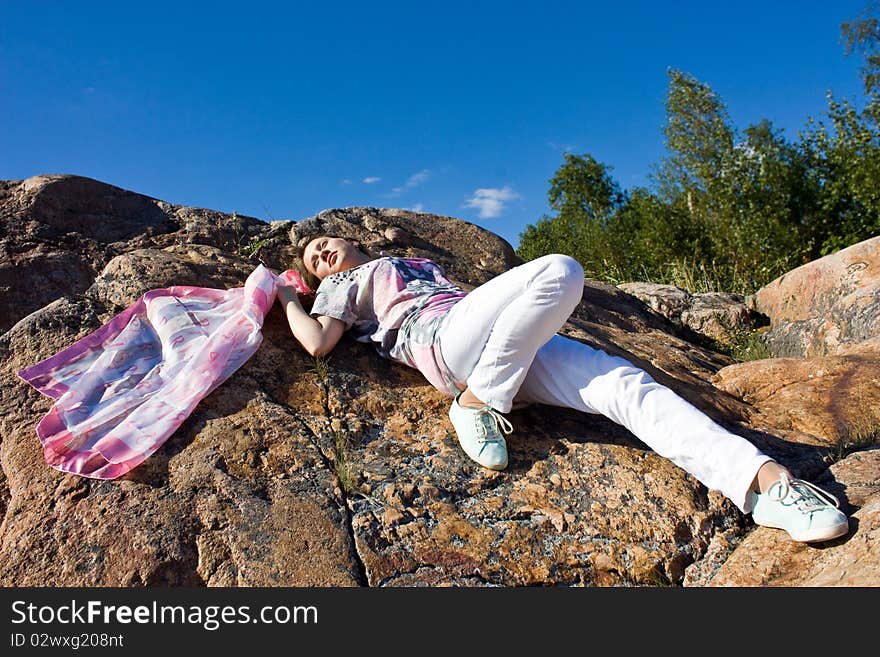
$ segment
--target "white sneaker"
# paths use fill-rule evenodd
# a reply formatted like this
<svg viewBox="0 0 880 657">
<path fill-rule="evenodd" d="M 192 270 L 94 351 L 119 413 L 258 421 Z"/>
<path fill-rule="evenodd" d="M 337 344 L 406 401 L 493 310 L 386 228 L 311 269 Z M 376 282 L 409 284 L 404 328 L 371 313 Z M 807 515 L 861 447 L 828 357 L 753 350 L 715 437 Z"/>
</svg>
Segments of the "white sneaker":
<svg viewBox="0 0 880 657">
<path fill-rule="evenodd" d="M 757 500 L 752 511 L 752 517 L 755 523 L 763 526 L 786 530 L 795 541 L 812 542 L 829 540 L 846 534 L 849 529 L 848 518 L 838 509 L 839 503 L 836 498 L 820 488 L 806 481 L 789 477 L 786 473 L 782 473 L 779 480 L 770 487 L 765 494 L 755 493 Z"/>
<path fill-rule="evenodd" d="M 459 442 L 467 455 L 481 466 L 495 470 L 503 470 L 508 465 L 508 458 L 506 441 L 502 434 L 510 434 L 514 430 L 509 421 L 499 412 L 487 405 L 480 408 L 463 407 L 459 403 L 460 393 L 453 401 L 449 411 L 449 416 L 458 437 Z"/>
</svg>

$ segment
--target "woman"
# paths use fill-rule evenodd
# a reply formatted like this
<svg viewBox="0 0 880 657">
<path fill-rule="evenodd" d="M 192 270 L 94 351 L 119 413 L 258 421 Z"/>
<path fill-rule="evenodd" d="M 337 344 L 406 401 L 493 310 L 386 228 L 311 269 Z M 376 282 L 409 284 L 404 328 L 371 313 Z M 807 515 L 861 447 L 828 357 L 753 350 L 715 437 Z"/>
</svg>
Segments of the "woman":
<svg viewBox="0 0 880 657">
<path fill-rule="evenodd" d="M 328 354 L 348 329 L 358 341 L 374 342 L 382 355 L 420 370 L 432 385 L 453 398 L 449 416 L 463 450 L 480 465 L 499 471 L 507 466 L 506 436 L 514 430 L 504 414 L 518 403 L 543 403 L 604 415 L 624 426 L 659 454 L 670 459 L 708 487 L 722 492 L 759 525 L 784 529 L 797 541 L 814 542 L 840 537 L 848 531 L 848 521 L 833 496 L 790 473 L 743 438 L 729 432 L 630 362 L 557 334 L 582 297 L 584 278 L 582 267 L 568 255 L 547 255 L 509 270 L 468 293 L 448 280 L 440 267 L 428 259 L 383 257 L 372 258 L 347 239 L 323 235 L 312 239 L 299 250 L 306 279 L 318 284 L 311 312 L 305 312 L 293 287 L 281 286 L 278 294 L 293 334 L 313 357 Z"/>
</svg>

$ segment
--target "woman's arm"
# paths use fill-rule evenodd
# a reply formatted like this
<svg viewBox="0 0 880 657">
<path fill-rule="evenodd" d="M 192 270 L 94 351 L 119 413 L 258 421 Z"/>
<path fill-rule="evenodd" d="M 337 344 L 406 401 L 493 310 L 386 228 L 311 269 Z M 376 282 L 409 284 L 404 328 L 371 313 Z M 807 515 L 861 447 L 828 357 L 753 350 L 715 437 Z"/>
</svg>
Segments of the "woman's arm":
<svg viewBox="0 0 880 657">
<path fill-rule="evenodd" d="M 293 334 L 309 354 L 316 357 L 324 356 L 334 348 L 340 339 L 346 328 L 345 323 L 340 320 L 323 315 L 313 318 L 304 310 L 293 286 L 283 286 L 278 287 L 278 298 L 284 311 Z"/>
</svg>

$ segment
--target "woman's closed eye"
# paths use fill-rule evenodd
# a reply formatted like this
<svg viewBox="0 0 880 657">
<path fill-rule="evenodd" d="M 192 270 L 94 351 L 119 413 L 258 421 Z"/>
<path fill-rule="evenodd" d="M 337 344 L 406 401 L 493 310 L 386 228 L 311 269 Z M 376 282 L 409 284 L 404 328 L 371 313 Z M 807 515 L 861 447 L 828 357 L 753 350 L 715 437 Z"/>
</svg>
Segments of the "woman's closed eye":
<svg viewBox="0 0 880 657">
<path fill-rule="evenodd" d="M 318 255 L 323 250 L 327 243 L 327 240 L 323 240 L 320 244 L 316 246 L 314 254 L 312 260 L 313 269 L 317 268 Z"/>
</svg>

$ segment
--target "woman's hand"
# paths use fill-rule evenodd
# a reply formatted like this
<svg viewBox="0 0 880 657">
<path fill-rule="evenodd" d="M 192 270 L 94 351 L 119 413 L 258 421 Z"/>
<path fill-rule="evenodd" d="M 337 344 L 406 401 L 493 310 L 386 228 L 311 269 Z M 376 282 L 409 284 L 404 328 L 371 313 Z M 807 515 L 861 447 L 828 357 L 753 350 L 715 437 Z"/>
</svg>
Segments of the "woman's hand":
<svg viewBox="0 0 880 657">
<path fill-rule="evenodd" d="M 293 269 L 290 269 L 278 274 L 279 284 L 294 287 L 299 294 L 307 295 L 313 293 L 313 292 L 308 286 L 299 272 Z"/>
</svg>

